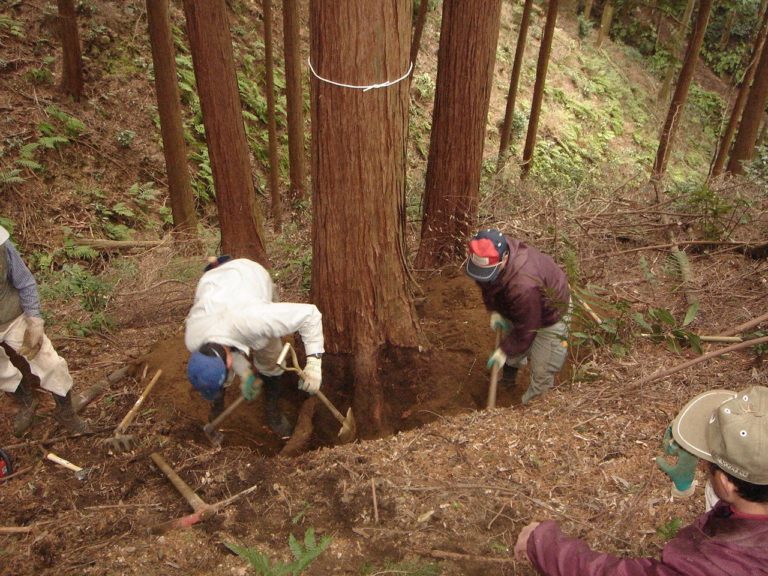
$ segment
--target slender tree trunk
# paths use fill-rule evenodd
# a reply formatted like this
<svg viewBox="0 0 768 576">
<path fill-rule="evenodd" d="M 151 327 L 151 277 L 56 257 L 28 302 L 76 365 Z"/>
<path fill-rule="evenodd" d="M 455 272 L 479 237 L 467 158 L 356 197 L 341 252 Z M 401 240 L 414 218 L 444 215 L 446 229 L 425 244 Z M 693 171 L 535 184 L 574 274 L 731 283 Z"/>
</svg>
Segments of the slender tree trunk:
<svg viewBox="0 0 768 576">
<path fill-rule="evenodd" d="M 276 232 L 281 232 L 282 217 L 281 200 L 279 186 L 279 169 L 277 131 L 275 103 L 274 70 L 273 43 L 273 17 L 272 0 L 262 0 L 264 28 L 266 88 L 268 127 L 269 171 L 269 183 L 271 198 L 271 213 L 273 221 L 273 227 Z"/>
<path fill-rule="evenodd" d="M 73 0 L 57 0 L 59 21 L 61 34 L 63 62 L 60 89 L 74 100 L 79 102 L 83 95 L 83 68 L 79 35 L 75 10 Z"/>
<path fill-rule="evenodd" d="M 476 224 L 483 150 L 488 109 L 493 83 L 493 70 L 500 23 L 501 0 L 444 0 L 438 56 L 437 83 L 429 154 L 425 186 L 421 241 L 415 261 L 416 268 L 436 267 L 452 261 L 465 253 L 467 239 Z"/>
<path fill-rule="evenodd" d="M 722 172 L 729 154 L 732 140 L 741 119 L 750 89 L 768 33 L 768 18 L 764 15 L 759 31 L 754 43 L 751 58 L 744 73 L 744 76 L 731 112 L 727 126 L 722 135 L 710 173 L 710 177 L 718 177 Z"/>
<path fill-rule="evenodd" d="M 312 298 L 323 314 L 327 352 L 341 355 L 349 361 L 347 375 L 354 384 L 354 407 L 358 422 L 365 433 L 376 433 L 385 421 L 382 381 L 378 372 L 384 351 L 391 346 L 416 346 L 418 331 L 406 263 L 404 234 L 406 142 L 409 96 L 407 79 L 387 87 L 367 90 L 336 86 L 332 82 L 365 87 L 400 78 L 408 69 L 412 7 L 410 0 L 310 0 L 310 56 L 314 72 L 311 84 L 313 193 L 313 221 Z"/>
<path fill-rule="evenodd" d="M 591 22 L 591 15 L 593 4 L 593 0 L 586 0 L 585 2 L 584 9 L 582 15 L 585 21 L 590 22 Z"/>
<path fill-rule="evenodd" d="M 672 59 L 663 79 L 661 87 L 657 96 L 657 102 L 662 103 L 667 101 L 675 75 L 677 68 L 677 64 L 681 58 L 681 53 L 682 49 L 694 8 L 695 0 L 687 0 L 686 7 L 679 26 L 674 34 L 671 47 Z"/>
<path fill-rule="evenodd" d="M 743 163 L 753 158 L 760 126 L 762 122 L 768 98 L 768 41 L 764 41 L 759 62 L 756 71 L 754 81 L 750 89 L 744 109 L 738 131 L 735 138 L 733 148 L 727 169 L 730 173 L 743 174 Z"/>
<path fill-rule="evenodd" d="M 730 40 L 735 14 L 735 10 L 731 8 L 728 12 L 719 43 L 719 48 L 721 51 L 725 50 L 728 46 Z"/>
<path fill-rule="evenodd" d="M 183 4 L 187 23 L 187 29 L 213 175 L 223 251 L 233 256 L 250 258 L 269 267 L 265 248 L 262 216 L 256 204 L 254 185 L 238 87 L 225 0 L 184 0 Z"/>
<path fill-rule="evenodd" d="M 614 7 L 613 0 L 608 0 L 604 6 L 599 30 L 595 45 L 598 48 L 602 47 L 603 42 L 609 35 L 614 12 Z"/>
<path fill-rule="evenodd" d="M 521 177 L 525 178 L 531 169 L 537 136 L 538 125 L 544 93 L 548 65 L 557 17 L 559 0 L 549 0 L 547 14 L 539 52 L 536 77 L 534 87 L 530 114 L 521 170 Z"/>
<path fill-rule="evenodd" d="M 149 34 L 152 52 L 156 94 L 168 183 L 172 215 L 176 231 L 195 235 L 197 222 L 187 159 L 187 151 L 185 143 L 175 60 L 175 54 L 169 12 L 168 0 L 147 0 L 146 4 Z"/>
<path fill-rule="evenodd" d="M 421 39 L 426 20 L 426 18 L 429 8 L 429 0 L 420 0 L 418 10 L 417 18 L 415 23 L 410 52 L 410 62 L 413 67 L 411 71 L 411 77 L 413 76 L 420 47 Z"/>
<path fill-rule="evenodd" d="M 669 108 L 665 123 L 661 133 L 660 141 L 652 172 L 652 180 L 655 186 L 658 200 L 658 184 L 663 178 L 666 168 L 671 147 L 687 97 L 688 92 L 704 37 L 708 22 L 713 0 L 701 0 L 694 30 L 687 48 L 686 54 Z"/>
<path fill-rule="evenodd" d="M 497 163 L 497 170 L 501 168 L 504 162 L 506 155 L 506 151 L 510 140 L 512 123 L 514 118 L 514 110 L 519 81 L 521 73 L 527 36 L 530 20 L 530 15 L 532 10 L 533 0 L 525 0 L 521 17 L 515 55 L 511 75 L 504 120 L 500 135 L 500 142 L 499 155 Z"/>
<path fill-rule="evenodd" d="M 305 198 L 306 183 L 304 120 L 304 105 L 302 91 L 300 36 L 300 25 L 298 4 L 300 0 L 283 0 L 283 19 L 287 118 L 290 177 L 290 187 L 289 196 L 294 204 L 301 201 Z"/>
</svg>

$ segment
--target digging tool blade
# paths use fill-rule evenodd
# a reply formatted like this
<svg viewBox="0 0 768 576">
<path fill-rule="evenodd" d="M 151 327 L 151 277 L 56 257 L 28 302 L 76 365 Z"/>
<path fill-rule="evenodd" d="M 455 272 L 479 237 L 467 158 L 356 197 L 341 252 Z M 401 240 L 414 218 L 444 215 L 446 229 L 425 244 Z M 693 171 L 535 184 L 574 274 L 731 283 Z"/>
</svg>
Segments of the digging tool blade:
<svg viewBox="0 0 768 576">
<path fill-rule="evenodd" d="M 112 438 L 105 439 L 104 442 L 108 447 L 109 453 L 114 454 L 130 451 L 134 445 L 134 436 L 123 433 L 133 421 L 148 395 L 159 379 L 162 374 L 162 370 L 158 369 L 152 379 L 144 389 L 132 407 L 115 429 L 114 433 Z"/>
<path fill-rule="evenodd" d="M 94 467 L 83 468 L 72 463 L 51 452 L 45 454 L 45 458 L 57 464 L 74 472 L 77 479 L 81 481 L 85 480 L 92 471 Z"/>
</svg>

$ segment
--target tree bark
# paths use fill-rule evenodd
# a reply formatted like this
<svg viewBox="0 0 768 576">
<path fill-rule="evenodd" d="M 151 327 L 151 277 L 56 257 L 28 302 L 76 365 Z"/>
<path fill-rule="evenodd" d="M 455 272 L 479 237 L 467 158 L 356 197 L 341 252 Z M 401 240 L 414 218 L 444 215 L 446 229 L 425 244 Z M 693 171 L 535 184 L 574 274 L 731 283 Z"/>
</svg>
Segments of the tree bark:
<svg viewBox="0 0 768 576">
<path fill-rule="evenodd" d="M 753 158 L 759 130 L 765 113 L 766 103 L 768 99 L 768 41 L 764 41 L 759 61 L 755 74 L 754 81 L 750 89 L 736 136 L 727 169 L 731 173 L 740 174 L 744 172 L 743 163 L 747 162 Z"/>
<path fill-rule="evenodd" d="M 420 47 L 421 39 L 427 16 L 429 5 L 429 0 L 420 0 L 416 22 L 415 21 L 410 53 L 410 62 L 413 67 L 411 71 L 411 78 L 413 75 Z"/>
<path fill-rule="evenodd" d="M 337 86 L 333 82 L 356 86 L 367 86 L 401 78 L 408 69 L 412 7 L 410 0 L 310 0 L 310 55 L 314 73 L 311 82 L 313 202 L 312 298 L 322 312 L 327 351 L 347 358 L 346 375 L 354 384 L 354 408 L 359 426 L 366 433 L 376 433 L 384 424 L 383 384 L 378 373 L 383 352 L 390 346 L 416 346 L 419 337 L 406 263 L 404 230 L 406 149 L 409 95 L 407 79 L 387 87 L 366 90 Z"/>
<path fill-rule="evenodd" d="M 608 37 L 612 22 L 614 10 L 613 0 L 608 0 L 604 6 L 597 38 L 595 44 L 597 48 L 600 48 L 604 42 L 605 38 Z"/>
<path fill-rule="evenodd" d="M 663 177 L 666 170 L 670 149 L 679 123 L 680 116 L 686 103 L 687 96 L 709 19 L 713 0 L 701 0 L 694 30 L 690 40 L 664 125 L 661 134 L 660 141 L 652 172 L 652 180 L 656 188 Z"/>
<path fill-rule="evenodd" d="M 79 102 L 83 95 L 83 66 L 77 20 L 73 0 L 57 0 L 58 12 L 62 45 L 62 77 L 60 87 L 63 93 L 71 97 L 74 101 Z"/>
<path fill-rule="evenodd" d="M 221 246 L 223 251 L 235 257 L 247 257 L 269 267 L 265 245 L 262 218 L 257 205 L 239 94 L 225 0 L 183 0 L 190 46 L 216 192 L 216 201 L 221 232 Z"/>
<path fill-rule="evenodd" d="M 277 232 L 281 231 L 282 214 L 279 184 L 279 169 L 277 131 L 275 104 L 274 71 L 273 40 L 273 17 L 272 0 L 262 0 L 264 29 L 266 90 L 268 129 L 269 182 L 271 198 L 271 213 L 273 221 L 273 229 Z"/>
<path fill-rule="evenodd" d="M 547 14 L 538 57 L 537 70 L 533 93 L 527 133 L 521 169 L 521 177 L 525 178 L 531 169 L 537 136 L 538 124 L 543 98 L 548 65 L 557 17 L 559 0 L 549 0 Z"/>
<path fill-rule="evenodd" d="M 304 200 L 306 193 L 306 176 L 303 96 L 302 91 L 299 8 L 298 7 L 299 0 L 283 0 L 283 21 L 287 118 L 290 185 L 289 196 L 293 204 Z"/>
<path fill-rule="evenodd" d="M 514 118 L 514 109 L 516 100 L 516 96 L 524 58 L 524 54 L 530 20 L 530 15 L 532 10 L 533 0 L 525 0 L 520 22 L 515 55 L 511 75 L 504 119 L 500 134 L 500 140 L 499 155 L 497 163 L 497 171 L 503 165 L 510 139 L 512 123 Z"/>
<path fill-rule="evenodd" d="M 710 177 L 716 177 L 721 174 L 727 160 L 733 138 L 742 116 L 745 107 L 752 82 L 754 78 L 768 31 L 768 17 L 764 16 L 754 44 L 751 59 L 746 69 L 726 127 L 720 140 L 716 154 L 710 173 Z"/>
<path fill-rule="evenodd" d="M 424 210 L 421 233 L 421 242 L 415 261 L 416 268 L 428 268 L 443 265 L 464 254 L 467 239 L 476 223 L 484 141 L 500 22 L 501 0 L 444 0 L 443 7 L 438 62 L 437 83 L 424 197 Z"/>
<path fill-rule="evenodd" d="M 153 62 L 156 94 L 168 183 L 171 208 L 175 231 L 192 234 L 196 232 L 197 222 L 188 166 L 187 155 L 182 118 L 175 60 L 175 54 L 169 12 L 168 0 L 146 0 L 148 26 Z"/>
<path fill-rule="evenodd" d="M 664 77 L 661 87 L 657 96 L 657 100 L 660 104 L 667 101 L 677 67 L 677 63 L 681 57 L 680 53 L 686 36 L 696 0 L 687 0 L 686 7 L 679 26 L 674 34 L 671 47 L 672 59 Z"/>
<path fill-rule="evenodd" d="M 585 20 L 585 21 L 590 22 L 591 20 L 591 15 L 593 4 L 593 0 L 586 0 L 585 3 L 583 11 L 582 16 Z"/>
</svg>

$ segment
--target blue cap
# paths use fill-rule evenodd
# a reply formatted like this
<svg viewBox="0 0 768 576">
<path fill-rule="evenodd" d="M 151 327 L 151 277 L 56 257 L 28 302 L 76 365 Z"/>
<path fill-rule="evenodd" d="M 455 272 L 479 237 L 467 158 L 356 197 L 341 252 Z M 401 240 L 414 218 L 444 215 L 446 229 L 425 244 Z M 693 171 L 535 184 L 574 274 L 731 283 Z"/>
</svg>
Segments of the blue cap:
<svg viewBox="0 0 768 576">
<path fill-rule="evenodd" d="M 207 264 L 204 268 L 204 273 L 219 266 L 232 260 L 232 257 L 229 255 L 223 255 L 216 257 L 209 257 L 207 263 Z"/>
<path fill-rule="evenodd" d="M 469 241 L 468 257 L 466 267 L 466 273 L 477 282 L 491 282 L 497 278 L 501 272 L 504 258 L 509 249 L 506 238 L 500 230 L 488 228 L 479 232 Z"/>
<path fill-rule="evenodd" d="M 192 385 L 206 400 L 211 401 L 215 400 L 218 396 L 223 387 L 227 374 L 227 369 L 224 360 L 217 356 L 206 355 L 200 352 L 194 352 L 190 357 L 187 369 L 188 378 Z"/>
</svg>

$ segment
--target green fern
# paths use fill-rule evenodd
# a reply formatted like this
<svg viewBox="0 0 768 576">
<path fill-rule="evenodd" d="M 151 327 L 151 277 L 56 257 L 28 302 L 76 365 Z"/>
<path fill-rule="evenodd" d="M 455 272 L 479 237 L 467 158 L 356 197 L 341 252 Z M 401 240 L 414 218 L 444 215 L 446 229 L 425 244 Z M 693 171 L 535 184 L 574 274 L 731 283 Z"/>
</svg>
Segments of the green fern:
<svg viewBox="0 0 768 576">
<path fill-rule="evenodd" d="M 43 165 L 34 160 L 26 158 L 20 158 L 15 160 L 15 164 L 22 167 L 27 168 L 31 170 L 36 172 L 41 170 L 45 167 Z"/>
<path fill-rule="evenodd" d="M 59 121 L 63 125 L 65 133 L 66 134 L 71 137 L 76 138 L 86 131 L 86 125 L 81 121 L 54 106 L 48 106 L 45 110 L 49 115 Z"/>
<path fill-rule="evenodd" d="M 20 169 L 8 169 L 10 170 L 0 171 L 0 189 L 7 187 L 12 187 L 18 184 L 25 182 L 24 178 L 20 176 Z"/>
<path fill-rule="evenodd" d="M 304 542 L 300 542 L 291 533 L 289 537 L 289 548 L 294 558 L 291 562 L 286 563 L 278 560 L 273 563 L 266 554 L 260 552 L 254 548 L 250 548 L 229 543 L 224 543 L 227 547 L 241 557 L 246 559 L 254 570 L 261 576 L 298 576 L 331 544 L 331 538 L 327 536 L 322 537 L 319 542 L 316 540 L 314 530 L 310 526 L 305 533 Z"/>
</svg>

